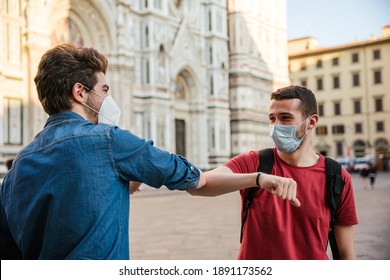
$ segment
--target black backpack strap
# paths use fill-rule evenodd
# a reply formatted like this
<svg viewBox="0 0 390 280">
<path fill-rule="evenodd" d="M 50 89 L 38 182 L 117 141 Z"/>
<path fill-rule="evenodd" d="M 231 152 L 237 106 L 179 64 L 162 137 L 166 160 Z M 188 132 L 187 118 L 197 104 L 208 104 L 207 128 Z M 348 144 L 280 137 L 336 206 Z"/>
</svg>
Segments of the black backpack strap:
<svg viewBox="0 0 390 280">
<path fill-rule="evenodd" d="M 273 173 L 272 172 L 273 163 L 274 159 L 273 150 L 274 149 L 270 148 L 268 149 L 264 149 L 259 151 L 259 165 L 257 171 L 259 172 L 263 172 L 269 174 Z M 240 243 L 242 242 L 242 241 L 244 226 L 248 213 L 249 208 L 253 200 L 256 193 L 259 189 L 258 187 L 254 187 L 250 188 L 248 193 L 246 197 L 243 202 L 242 211 L 242 219 L 241 226 Z"/>
<path fill-rule="evenodd" d="M 328 241 L 331 247 L 333 257 L 334 261 L 340 259 L 339 253 L 335 236 L 334 231 L 335 219 L 335 215 L 343 190 L 344 186 L 344 182 L 343 182 L 341 173 L 342 173 L 341 165 L 336 161 L 328 157 L 325 158 L 326 164 L 326 195 L 331 214 L 330 224 L 330 228 L 328 236 Z"/>
</svg>

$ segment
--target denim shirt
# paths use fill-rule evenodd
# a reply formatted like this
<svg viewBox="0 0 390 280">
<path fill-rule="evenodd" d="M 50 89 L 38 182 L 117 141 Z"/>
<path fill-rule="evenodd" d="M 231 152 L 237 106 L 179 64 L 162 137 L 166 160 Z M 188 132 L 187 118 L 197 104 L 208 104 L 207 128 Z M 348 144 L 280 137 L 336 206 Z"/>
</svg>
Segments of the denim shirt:
<svg viewBox="0 0 390 280">
<path fill-rule="evenodd" d="M 177 189 L 183 190 L 196 188 L 200 174 L 199 170 L 183 157 L 163 151 L 154 146 L 152 141 L 146 141 L 119 127 L 102 124 L 95 125 L 74 112 L 64 112 L 50 117 L 44 128 L 31 143 L 19 152 L 3 182 L 0 192 L 0 248 L 1 259 L 129 259 L 129 181 L 139 181 L 158 189 L 163 185 L 172 190 Z"/>
</svg>

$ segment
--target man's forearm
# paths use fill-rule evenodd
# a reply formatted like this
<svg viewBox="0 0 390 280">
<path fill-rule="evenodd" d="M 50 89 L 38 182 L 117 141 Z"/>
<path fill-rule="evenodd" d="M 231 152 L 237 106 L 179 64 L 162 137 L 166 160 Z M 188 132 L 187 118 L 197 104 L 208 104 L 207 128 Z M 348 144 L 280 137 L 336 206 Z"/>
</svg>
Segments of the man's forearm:
<svg viewBox="0 0 390 280">
<path fill-rule="evenodd" d="M 225 168 L 218 168 L 218 169 L 210 171 L 204 173 L 206 180 L 206 185 L 200 189 L 190 190 L 187 191 L 193 195 L 206 196 L 216 196 L 252 187 L 260 187 L 269 191 L 276 194 L 280 193 L 275 191 L 278 185 L 284 186 L 283 185 L 292 185 L 293 180 L 286 178 L 258 172 L 252 173 L 232 173 L 231 171 L 227 172 Z"/>
<path fill-rule="evenodd" d="M 238 174 L 209 171 L 204 173 L 206 180 L 206 185 L 201 188 L 187 191 L 192 195 L 205 196 L 215 196 L 224 194 L 236 191 L 250 187 L 256 186 L 256 180 L 259 173 Z"/>
</svg>

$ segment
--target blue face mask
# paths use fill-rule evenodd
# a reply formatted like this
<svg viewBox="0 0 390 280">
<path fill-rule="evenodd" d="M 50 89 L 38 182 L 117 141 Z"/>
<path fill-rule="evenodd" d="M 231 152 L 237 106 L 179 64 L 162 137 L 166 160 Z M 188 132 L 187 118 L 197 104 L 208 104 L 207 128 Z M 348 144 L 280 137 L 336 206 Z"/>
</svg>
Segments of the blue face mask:
<svg viewBox="0 0 390 280">
<path fill-rule="evenodd" d="M 297 138 L 296 133 L 296 128 L 307 121 L 308 117 L 306 120 L 299 124 L 295 126 L 296 125 L 270 125 L 270 135 L 272 138 L 278 150 L 287 153 L 292 153 L 297 150 L 303 141 L 307 133 L 307 130 L 305 134 L 302 138 Z"/>
</svg>

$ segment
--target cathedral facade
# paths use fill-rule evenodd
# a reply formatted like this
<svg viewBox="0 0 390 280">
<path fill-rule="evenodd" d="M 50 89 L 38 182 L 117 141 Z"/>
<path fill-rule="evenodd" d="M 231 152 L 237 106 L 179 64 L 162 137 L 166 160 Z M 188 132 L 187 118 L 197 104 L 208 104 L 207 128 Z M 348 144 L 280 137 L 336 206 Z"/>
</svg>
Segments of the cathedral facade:
<svg viewBox="0 0 390 280">
<path fill-rule="evenodd" d="M 183 155 L 203 169 L 208 169 L 220 165 L 236 154 L 271 146 L 271 140 L 268 134 L 268 106 L 270 93 L 277 88 L 288 84 L 288 63 L 285 0 L 174 0 L 19 0 L 0 0 L 0 157 L 13 156 L 42 129 L 48 116 L 44 112 L 38 99 L 33 81 L 40 58 L 45 51 L 61 43 L 68 43 L 96 48 L 108 58 L 109 66 L 106 74 L 112 96 L 120 106 L 122 111 L 120 127 L 128 129 L 142 138 L 154 140 L 155 146 Z"/>
</svg>

